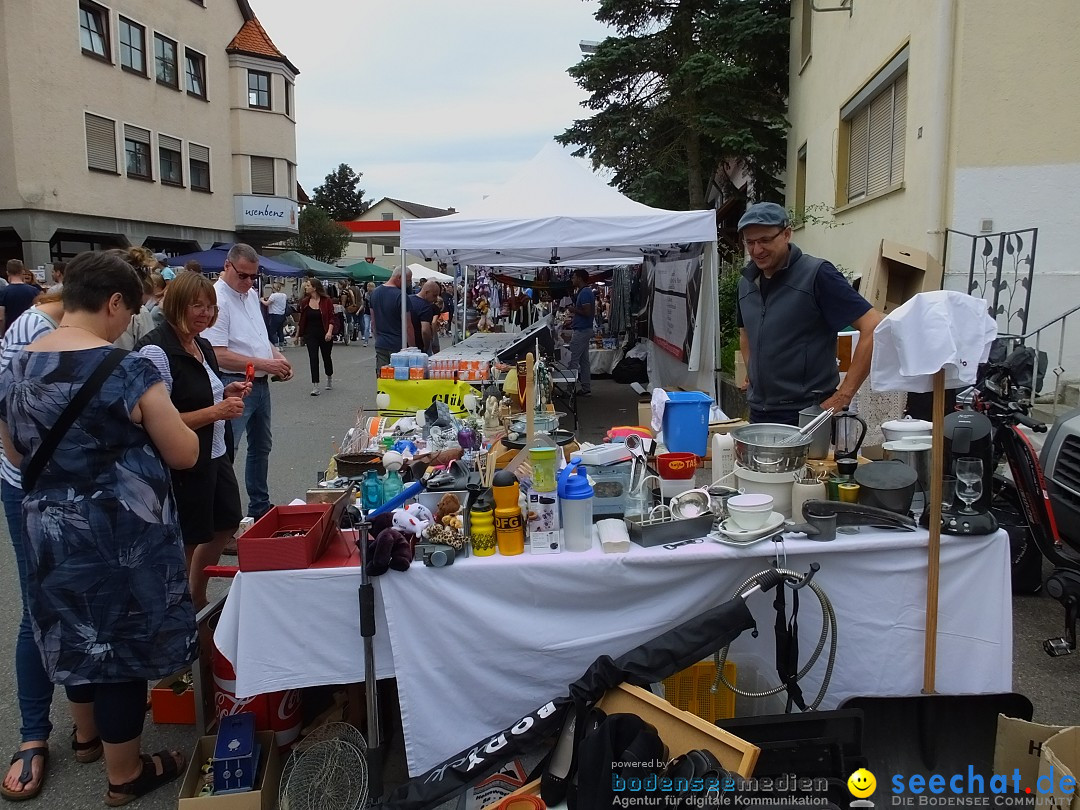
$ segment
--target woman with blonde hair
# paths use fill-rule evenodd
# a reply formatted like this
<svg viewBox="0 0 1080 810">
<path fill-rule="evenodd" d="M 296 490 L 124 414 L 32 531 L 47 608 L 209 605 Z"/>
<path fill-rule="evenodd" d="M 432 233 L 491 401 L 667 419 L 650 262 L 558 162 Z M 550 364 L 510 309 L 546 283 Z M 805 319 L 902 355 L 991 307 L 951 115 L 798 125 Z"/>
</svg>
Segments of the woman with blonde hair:
<svg viewBox="0 0 1080 810">
<path fill-rule="evenodd" d="M 180 273 L 170 285 L 161 307 L 166 322 L 143 337 L 136 348 L 153 362 L 169 388 L 171 399 L 185 424 L 199 437 L 199 459 L 192 468 L 172 471 L 172 483 L 187 560 L 189 584 L 196 611 L 208 604 L 206 566 L 216 565 L 225 546 L 235 534 L 242 518 L 240 494 L 229 451 L 233 444 L 229 421 L 244 414 L 244 397 L 250 392 L 251 382 L 235 382 L 225 385 L 220 378 L 217 358 L 210 343 L 198 335 L 217 321 L 216 292 L 212 281 L 198 273 Z"/>
</svg>

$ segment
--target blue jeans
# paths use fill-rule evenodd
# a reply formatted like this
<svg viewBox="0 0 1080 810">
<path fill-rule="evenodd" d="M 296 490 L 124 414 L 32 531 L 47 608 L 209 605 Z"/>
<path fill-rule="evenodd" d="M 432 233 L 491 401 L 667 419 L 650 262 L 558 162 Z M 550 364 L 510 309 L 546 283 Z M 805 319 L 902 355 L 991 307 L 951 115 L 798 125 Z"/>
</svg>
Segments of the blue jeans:
<svg viewBox="0 0 1080 810">
<path fill-rule="evenodd" d="M 245 483 L 248 499 L 248 516 L 259 518 L 271 508 L 268 486 L 268 461 L 272 445 L 270 383 L 256 380 L 246 400 L 244 414 L 232 421 L 234 449 L 238 449 L 241 437 L 247 432 L 247 450 L 245 476 Z M 225 383 L 243 379 L 243 375 L 221 375 Z"/>
<path fill-rule="evenodd" d="M 372 330 L 371 326 L 372 322 L 370 313 L 366 312 L 361 315 L 361 338 L 366 341 L 371 339 L 372 335 Z"/>
<path fill-rule="evenodd" d="M 21 721 L 20 735 L 23 742 L 47 740 L 51 732 L 50 711 L 54 688 L 44 668 L 40 651 L 33 635 L 27 601 L 27 558 L 22 536 L 22 509 L 23 491 L 3 480 L 0 484 L 0 492 L 14 549 L 19 578 L 22 602 L 22 615 L 18 630 L 15 648 L 16 681 Z"/>
<path fill-rule="evenodd" d="M 593 329 L 575 329 L 569 346 L 570 356 L 569 368 L 578 370 L 578 390 L 585 393 L 591 393 L 591 381 L 590 348 L 593 336 Z"/>
<path fill-rule="evenodd" d="M 268 335 L 271 342 L 276 346 L 280 346 L 284 344 L 283 328 L 285 319 L 285 314 L 270 314 L 268 317 Z"/>
</svg>

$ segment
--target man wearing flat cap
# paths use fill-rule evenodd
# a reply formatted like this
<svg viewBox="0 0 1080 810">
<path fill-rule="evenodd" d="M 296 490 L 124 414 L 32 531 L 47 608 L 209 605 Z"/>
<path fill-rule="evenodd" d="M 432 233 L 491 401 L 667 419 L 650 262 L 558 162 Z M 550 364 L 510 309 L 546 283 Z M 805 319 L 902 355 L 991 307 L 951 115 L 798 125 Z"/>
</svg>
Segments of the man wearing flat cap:
<svg viewBox="0 0 1080 810">
<path fill-rule="evenodd" d="M 786 210 L 776 203 L 758 203 L 749 207 L 739 222 L 738 229 L 749 258 L 739 281 L 737 317 L 741 352 L 747 368 L 750 421 L 798 425 L 799 411 L 815 405 L 840 411 L 848 406 L 870 371 L 874 329 L 883 317 L 854 289 L 832 263 L 803 253 L 791 240 L 792 231 Z M 850 325 L 860 333 L 848 372 L 841 383 L 837 363 L 837 333 Z"/>
</svg>

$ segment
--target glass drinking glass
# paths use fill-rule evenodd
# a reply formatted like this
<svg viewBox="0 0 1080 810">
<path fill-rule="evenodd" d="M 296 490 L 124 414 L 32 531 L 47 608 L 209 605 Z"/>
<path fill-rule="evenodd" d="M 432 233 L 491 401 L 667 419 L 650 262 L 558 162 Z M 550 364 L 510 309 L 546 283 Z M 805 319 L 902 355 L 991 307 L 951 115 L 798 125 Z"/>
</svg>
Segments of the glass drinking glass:
<svg viewBox="0 0 1080 810">
<path fill-rule="evenodd" d="M 960 514 L 977 514 L 971 505 L 981 497 L 983 490 L 983 459 L 966 457 L 958 459 L 955 464 L 954 471 L 958 481 L 957 496 L 965 504 Z"/>
</svg>

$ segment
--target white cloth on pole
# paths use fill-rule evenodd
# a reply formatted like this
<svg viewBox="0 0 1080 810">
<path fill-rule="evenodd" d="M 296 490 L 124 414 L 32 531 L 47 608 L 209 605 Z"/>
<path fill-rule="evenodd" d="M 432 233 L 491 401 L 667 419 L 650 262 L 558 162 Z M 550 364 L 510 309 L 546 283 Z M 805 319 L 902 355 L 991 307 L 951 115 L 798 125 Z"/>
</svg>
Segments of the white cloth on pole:
<svg viewBox="0 0 1080 810">
<path fill-rule="evenodd" d="M 875 330 L 871 372 L 871 386 L 874 391 L 928 392 L 933 390 L 933 376 L 939 371 L 945 371 L 945 388 L 963 388 L 975 384 L 979 364 L 987 360 L 992 342 L 997 337 L 997 325 L 987 312 L 985 300 L 951 290 L 943 290 L 918 294 L 885 317 Z"/>
</svg>

